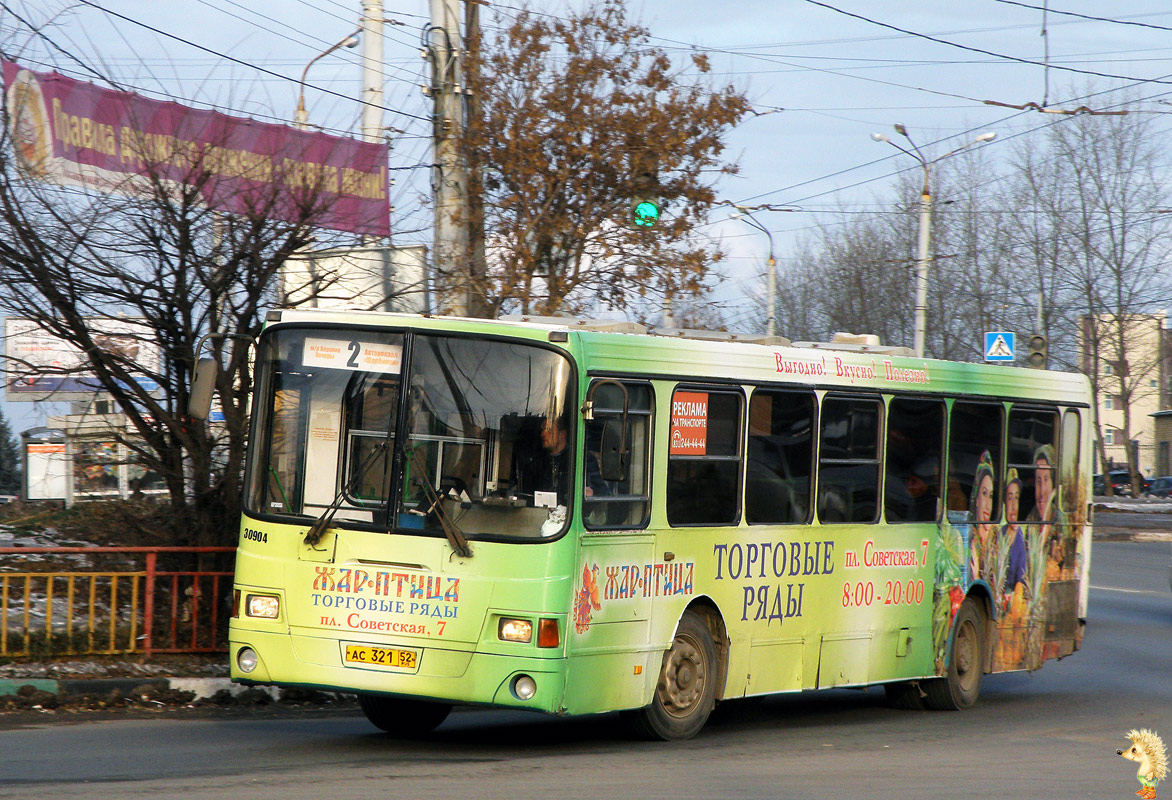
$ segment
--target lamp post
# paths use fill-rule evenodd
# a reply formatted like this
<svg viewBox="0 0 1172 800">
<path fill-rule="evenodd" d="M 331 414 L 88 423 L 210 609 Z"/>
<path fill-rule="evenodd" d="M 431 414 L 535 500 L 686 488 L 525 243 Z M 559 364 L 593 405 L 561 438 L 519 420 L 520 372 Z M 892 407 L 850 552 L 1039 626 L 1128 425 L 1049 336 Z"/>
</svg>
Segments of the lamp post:
<svg viewBox="0 0 1172 800">
<path fill-rule="evenodd" d="M 930 187 L 930 167 L 942 160 L 976 144 L 993 140 L 997 134 L 993 132 L 982 133 L 973 140 L 934 159 L 928 159 L 913 141 L 904 125 L 897 123 L 893 126 L 897 133 L 907 139 L 912 149 L 908 150 L 881 133 L 872 133 L 871 138 L 876 141 L 887 143 L 904 153 L 918 160 L 923 170 L 923 183 L 920 201 L 916 278 L 914 352 L 916 357 L 924 357 L 926 331 L 928 275 L 930 259 L 930 238 L 932 197 Z"/>
<path fill-rule="evenodd" d="M 768 296 L 767 335 L 772 337 L 775 332 L 776 300 L 776 281 L 777 277 L 773 238 L 771 232 L 754 217 L 748 207 L 739 205 L 734 205 L 736 212 L 730 215 L 732 219 L 740 219 L 766 234 L 769 243 L 767 296 Z"/>
<path fill-rule="evenodd" d="M 362 32 L 363 28 L 359 28 L 344 38 L 316 56 L 308 62 L 302 72 L 299 84 L 299 94 L 297 107 L 295 112 L 294 123 L 297 128 L 303 130 L 308 127 L 308 117 L 304 97 L 305 81 L 309 68 L 320 59 L 343 47 L 352 49 L 357 46 L 359 42 L 358 35 Z"/>
</svg>

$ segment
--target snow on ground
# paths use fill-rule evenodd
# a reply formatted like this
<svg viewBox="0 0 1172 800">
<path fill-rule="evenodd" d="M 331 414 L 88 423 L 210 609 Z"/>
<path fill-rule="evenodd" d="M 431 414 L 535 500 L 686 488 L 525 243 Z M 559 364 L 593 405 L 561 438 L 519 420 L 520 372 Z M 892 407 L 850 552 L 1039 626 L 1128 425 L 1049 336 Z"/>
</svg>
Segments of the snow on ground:
<svg viewBox="0 0 1172 800">
<path fill-rule="evenodd" d="M 1172 513 L 1172 499 L 1144 496 L 1137 498 L 1096 496 L 1093 501 L 1095 510 L 1142 513 Z"/>
</svg>

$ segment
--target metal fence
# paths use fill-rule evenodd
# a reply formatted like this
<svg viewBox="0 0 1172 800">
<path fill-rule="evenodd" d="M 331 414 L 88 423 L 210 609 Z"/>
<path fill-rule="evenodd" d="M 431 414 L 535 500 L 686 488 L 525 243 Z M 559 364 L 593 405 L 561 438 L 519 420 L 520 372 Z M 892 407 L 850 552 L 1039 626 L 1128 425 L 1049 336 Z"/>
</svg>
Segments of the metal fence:
<svg viewBox="0 0 1172 800">
<path fill-rule="evenodd" d="M 235 547 L 4 547 L 0 549 L 0 656 L 16 658 L 68 655 L 190 653 L 226 651 L 227 618 L 231 612 L 232 570 L 200 568 L 200 560 L 227 559 L 213 554 L 234 553 Z"/>
</svg>

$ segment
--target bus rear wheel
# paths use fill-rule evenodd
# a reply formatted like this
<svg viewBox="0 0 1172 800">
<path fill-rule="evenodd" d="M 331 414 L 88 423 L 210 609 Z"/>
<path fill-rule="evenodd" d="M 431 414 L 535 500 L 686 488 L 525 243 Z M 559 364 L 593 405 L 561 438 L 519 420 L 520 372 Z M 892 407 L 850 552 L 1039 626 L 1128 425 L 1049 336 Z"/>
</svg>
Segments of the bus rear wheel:
<svg viewBox="0 0 1172 800">
<path fill-rule="evenodd" d="M 452 708 L 451 704 L 436 703 L 370 694 L 358 694 L 358 702 L 368 721 L 383 731 L 398 737 L 409 738 L 417 734 L 431 732 L 446 719 Z"/>
<path fill-rule="evenodd" d="M 925 703 L 928 708 L 938 710 L 962 710 L 973 706 L 978 699 L 984 663 L 984 622 L 982 613 L 974 599 L 966 598 L 959 609 L 955 620 L 946 676 L 922 682 L 926 694 Z"/>
<path fill-rule="evenodd" d="M 703 618 L 693 611 L 686 611 L 681 618 L 671 647 L 664 655 L 657 688 L 651 705 L 626 715 L 638 734 L 650 739 L 679 740 L 690 738 L 698 733 L 706 722 L 715 704 L 717 670 L 717 651 L 712 635 Z"/>
</svg>

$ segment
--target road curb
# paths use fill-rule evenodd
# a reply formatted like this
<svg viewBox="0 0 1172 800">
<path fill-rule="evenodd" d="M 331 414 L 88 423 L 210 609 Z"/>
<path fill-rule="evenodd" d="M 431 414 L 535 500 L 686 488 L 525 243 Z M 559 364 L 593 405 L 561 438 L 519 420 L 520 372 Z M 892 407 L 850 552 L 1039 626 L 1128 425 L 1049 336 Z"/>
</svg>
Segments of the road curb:
<svg viewBox="0 0 1172 800">
<path fill-rule="evenodd" d="M 193 692 L 196 700 L 207 698 L 225 690 L 235 696 L 247 688 L 233 683 L 227 678 L 74 678 L 66 679 L 20 678 L 0 678 L 0 697 L 18 695 L 23 687 L 30 686 L 34 689 L 60 698 L 105 697 L 113 693 L 126 695 L 136 690 L 148 688 L 155 691 L 165 691 L 172 690 Z"/>
</svg>

